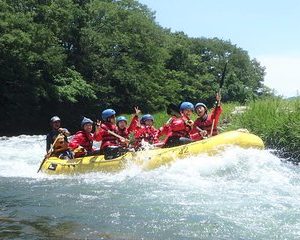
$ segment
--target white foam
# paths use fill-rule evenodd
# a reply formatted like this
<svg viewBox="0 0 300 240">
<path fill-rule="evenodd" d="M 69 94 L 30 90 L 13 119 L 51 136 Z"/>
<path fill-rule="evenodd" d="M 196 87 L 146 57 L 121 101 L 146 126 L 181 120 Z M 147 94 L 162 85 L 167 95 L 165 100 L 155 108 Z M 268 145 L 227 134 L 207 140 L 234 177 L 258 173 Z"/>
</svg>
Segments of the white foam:
<svg viewBox="0 0 300 240">
<path fill-rule="evenodd" d="M 23 135 L 16 137 L 4 138 L 0 139 L 0 146 L 1 144 L 0 153 L 0 176 L 5 177 L 38 177 L 37 170 L 45 152 L 45 140 L 46 136 L 32 136 Z"/>
<path fill-rule="evenodd" d="M 143 172 L 138 166 L 129 164 L 126 169 L 118 173 L 91 173 L 75 176 L 47 176 L 41 173 L 36 173 L 40 163 L 45 153 L 45 136 L 28 136 L 22 135 L 17 137 L 3 138 L 0 139 L 1 148 L 0 151 L 0 176 L 5 177 L 23 177 L 39 179 L 48 178 L 78 178 L 91 183 L 99 179 L 111 182 L 116 181 L 120 182 L 135 177 L 155 179 L 162 181 L 173 182 L 177 184 L 186 186 L 201 185 L 204 187 L 206 182 L 211 185 L 210 181 L 231 181 L 257 183 L 267 186 L 272 182 L 278 185 L 285 185 L 290 183 L 291 177 L 297 169 L 291 167 L 287 164 L 283 163 L 269 151 L 265 150 L 247 149 L 243 149 L 236 147 L 230 147 L 223 152 L 215 156 L 201 155 L 175 161 L 171 166 L 160 168 L 150 172 Z"/>
</svg>

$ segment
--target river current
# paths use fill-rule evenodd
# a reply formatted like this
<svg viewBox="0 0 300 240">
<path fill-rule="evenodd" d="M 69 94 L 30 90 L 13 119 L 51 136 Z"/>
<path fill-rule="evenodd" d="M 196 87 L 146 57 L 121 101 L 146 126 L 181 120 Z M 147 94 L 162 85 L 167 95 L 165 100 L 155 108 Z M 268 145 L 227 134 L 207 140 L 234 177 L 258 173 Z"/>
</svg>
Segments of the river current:
<svg viewBox="0 0 300 240">
<path fill-rule="evenodd" d="M 138 166 L 130 166 L 121 172 L 111 174 L 99 172 L 72 176 L 50 176 L 36 172 L 45 152 L 45 136 L 22 136 L 15 137 L 0 137 L 0 239 L 151 239 L 281 239 L 300 239 L 300 167 L 283 162 L 269 150 L 244 149 L 233 147 L 216 156 L 201 155 L 177 161 L 170 166 L 150 171 L 142 171 Z"/>
</svg>

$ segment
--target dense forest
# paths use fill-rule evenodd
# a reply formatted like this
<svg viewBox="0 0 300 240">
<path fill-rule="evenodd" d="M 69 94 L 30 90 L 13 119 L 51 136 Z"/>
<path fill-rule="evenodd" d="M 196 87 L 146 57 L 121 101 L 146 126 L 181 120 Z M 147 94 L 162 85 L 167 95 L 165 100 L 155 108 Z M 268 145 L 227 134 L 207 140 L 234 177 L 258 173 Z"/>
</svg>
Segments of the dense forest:
<svg viewBox="0 0 300 240">
<path fill-rule="evenodd" d="M 83 115 L 96 119 L 102 110 L 108 107 L 114 108 L 118 112 L 131 112 L 134 106 L 138 105 L 144 113 L 163 110 L 170 103 L 178 103 L 185 99 L 193 102 L 202 101 L 212 103 L 219 84 L 221 74 L 226 61 L 229 61 L 223 93 L 223 101 L 231 101 L 244 102 L 271 93 L 263 84 L 265 70 L 256 59 L 251 59 L 246 51 L 228 41 L 204 38 L 191 38 L 181 32 L 174 33 L 160 26 L 155 20 L 155 14 L 145 6 L 134 0 L 0 0 L 0 78 L 1 82 L 0 95 L 1 108 L 0 135 L 8 135 L 24 133 L 45 133 L 49 127 L 49 120 L 52 115 L 60 115 L 64 124 L 73 130 L 79 127 L 80 120 Z"/>
</svg>

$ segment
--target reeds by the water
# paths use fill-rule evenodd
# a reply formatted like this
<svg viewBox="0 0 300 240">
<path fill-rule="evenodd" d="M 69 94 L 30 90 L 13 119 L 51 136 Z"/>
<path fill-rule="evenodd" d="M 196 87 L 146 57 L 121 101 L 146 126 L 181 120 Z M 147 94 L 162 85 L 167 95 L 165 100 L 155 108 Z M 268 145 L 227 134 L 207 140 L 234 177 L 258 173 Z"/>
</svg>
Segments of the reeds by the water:
<svg viewBox="0 0 300 240">
<path fill-rule="evenodd" d="M 230 123 L 226 128 L 227 129 L 247 128 L 251 132 L 260 136 L 264 141 L 267 147 L 273 148 L 279 150 L 281 154 L 286 157 L 291 157 L 299 160 L 300 156 L 300 99 L 298 98 L 292 100 L 288 100 L 280 98 L 270 98 L 251 102 L 247 105 L 247 109 L 244 113 L 231 116 Z"/>
</svg>

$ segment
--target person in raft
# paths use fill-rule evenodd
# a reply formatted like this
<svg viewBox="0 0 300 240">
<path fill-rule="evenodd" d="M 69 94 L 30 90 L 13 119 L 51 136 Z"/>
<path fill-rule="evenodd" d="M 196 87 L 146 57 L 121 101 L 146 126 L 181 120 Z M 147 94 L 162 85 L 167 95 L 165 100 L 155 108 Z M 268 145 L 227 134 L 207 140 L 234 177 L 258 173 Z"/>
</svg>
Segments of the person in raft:
<svg viewBox="0 0 300 240">
<path fill-rule="evenodd" d="M 207 106 L 203 103 L 197 103 L 195 106 L 195 110 L 198 116 L 194 123 L 193 132 L 192 130 L 191 136 L 194 141 L 201 140 L 204 138 L 217 135 L 218 133 L 218 129 L 217 129 L 219 118 L 222 112 L 221 101 L 221 95 L 217 92 L 216 99 L 216 106 L 212 109 L 211 113 L 208 114 L 208 110 Z"/>
<path fill-rule="evenodd" d="M 68 146 L 68 138 L 66 137 L 70 136 L 70 132 L 65 128 L 61 128 L 61 119 L 57 116 L 53 116 L 50 120 L 50 125 L 52 129 L 47 135 L 46 140 L 46 146 L 47 156 L 52 145 L 53 149 L 53 153 L 52 151 L 51 154 L 62 159 L 72 159 L 73 155 Z"/>
<path fill-rule="evenodd" d="M 81 127 L 82 129 L 76 133 L 72 139 L 69 144 L 69 146 L 73 151 L 75 153 L 75 157 L 81 157 L 94 154 L 98 154 L 97 153 L 93 147 L 94 134 L 92 133 L 93 127 L 93 122 L 91 119 L 84 117 L 81 123 Z"/>
<path fill-rule="evenodd" d="M 65 141 L 68 142 L 68 141 L 67 137 L 70 136 L 70 132 L 65 128 L 62 128 L 61 125 L 61 119 L 57 116 L 53 116 L 50 120 L 51 131 L 47 134 L 46 139 L 46 150 L 47 152 L 50 150 L 51 146 L 59 134 L 61 134 L 65 137 Z"/>
<path fill-rule="evenodd" d="M 138 107 L 135 107 L 135 113 L 130 123 L 129 127 L 127 127 L 127 118 L 123 116 L 121 116 L 117 117 L 116 121 L 117 129 L 117 134 L 127 139 L 129 138 L 129 134 L 136 131 L 137 129 L 139 118 L 140 111 Z M 122 146 L 125 143 L 121 143 Z"/>
<path fill-rule="evenodd" d="M 128 139 L 118 135 L 118 129 L 116 125 L 116 114 L 115 110 L 111 109 L 105 109 L 101 114 L 101 115 L 103 122 L 98 121 L 97 123 L 96 132 L 94 138 L 97 141 L 102 141 L 100 149 L 100 154 L 104 154 L 105 159 L 109 160 L 120 156 L 127 152 L 127 149 L 122 146 L 129 144 L 127 143 L 129 143 Z"/>
<path fill-rule="evenodd" d="M 158 130 L 153 126 L 154 122 L 154 118 L 153 116 L 149 114 L 144 114 L 146 115 L 143 115 L 140 121 L 140 126 L 137 126 L 134 137 L 135 137 L 135 141 L 134 148 L 137 149 L 141 148 L 143 144 L 143 142 L 146 142 L 150 144 L 155 144 L 155 145 L 159 143 L 158 134 Z"/>
<path fill-rule="evenodd" d="M 165 134 L 168 136 L 166 137 L 164 147 L 172 147 L 181 145 L 186 144 L 193 141 L 190 137 L 190 134 L 192 130 L 193 122 L 190 118 L 193 113 L 194 107 L 194 105 L 190 102 L 182 102 L 179 108 L 180 112 L 180 116 L 172 116 L 166 124 L 160 130 L 159 136 Z"/>
</svg>

